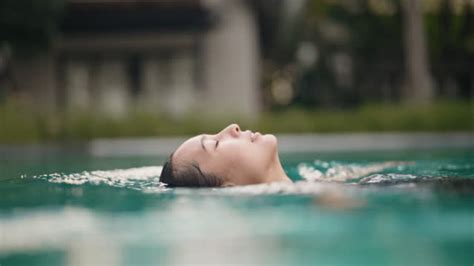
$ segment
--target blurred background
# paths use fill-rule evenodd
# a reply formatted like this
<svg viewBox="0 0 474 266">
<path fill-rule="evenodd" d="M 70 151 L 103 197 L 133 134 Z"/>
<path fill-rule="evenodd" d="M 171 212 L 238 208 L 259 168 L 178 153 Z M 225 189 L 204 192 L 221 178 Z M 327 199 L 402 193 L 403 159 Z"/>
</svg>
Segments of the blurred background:
<svg viewBox="0 0 474 266">
<path fill-rule="evenodd" d="M 22 0 L 2 0 L 0 6 L 0 143 L 16 143 L 84 140 L 103 137 L 124 137 L 181 135 L 215 131 L 232 122 L 239 122 L 242 127 L 267 132 L 415 131 L 472 131 L 474 127 L 474 2 L 469 0 L 206 0 Z"/>
<path fill-rule="evenodd" d="M 0 0 L 0 265 L 181 265 L 185 264 L 226 265 L 473 265 L 474 252 L 474 0 L 82 0 Z M 244 129 L 277 134 L 282 166 L 295 185 L 267 185 L 218 189 L 166 189 L 159 181 L 161 166 L 168 156 L 189 135 L 216 132 L 234 121 Z"/>
</svg>

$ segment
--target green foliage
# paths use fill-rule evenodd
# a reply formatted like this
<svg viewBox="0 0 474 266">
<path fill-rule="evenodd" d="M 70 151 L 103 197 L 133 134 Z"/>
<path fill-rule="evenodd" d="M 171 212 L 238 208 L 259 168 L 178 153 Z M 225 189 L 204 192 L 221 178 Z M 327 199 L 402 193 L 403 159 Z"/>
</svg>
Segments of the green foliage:
<svg viewBox="0 0 474 266">
<path fill-rule="evenodd" d="M 369 101 L 385 101 L 389 102 L 408 101 L 408 93 L 403 92 L 406 80 L 406 48 L 404 32 L 408 22 L 399 0 L 360 0 L 346 1 L 324 0 L 308 0 L 301 13 L 284 32 L 285 42 L 273 42 L 271 52 L 264 55 L 274 64 L 265 69 L 269 78 L 281 69 L 288 69 L 295 89 L 293 99 L 290 105 L 298 105 L 326 107 L 335 106 L 343 107 L 354 106 Z M 422 17 L 424 24 L 427 54 L 429 67 L 428 72 L 432 75 L 437 96 L 453 99 L 467 99 L 471 96 L 472 57 L 474 46 L 473 7 L 466 1 L 427 1 L 419 1 L 423 9 Z M 317 59 L 313 66 L 300 66 L 296 52 L 300 43 L 313 43 L 317 53 Z M 348 82 L 341 82 L 342 76 L 337 69 L 337 65 L 347 67 L 349 75 Z M 345 63 L 336 64 L 338 58 L 346 59 Z M 273 105 L 279 105 L 276 100 Z"/>
<path fill-rule="evenodd" d="M 441 102 L 428 106 L 418 106 L 375 104 L 366 104 L 357 109 L 345 110 L 326 110 L 295 108 L 286 110 L 267 112 L 263 114 L 256 120 L 252 121 L 232 116 L 216 118 L 203 117 L 192 113 L 180 119 L 174 119 L 166 115 L 135 112 L 120 119 L 91 112 L 72 112 L 67 114 L 49 113 L 39 113 L 27 105 L 11 102 L 0 106 L 0 143 L 17 143 L 51 141 L 66 141 L 87 140 L 95 138 L 140 137 L 149 137 L 198 134 L 205 132 L 216 132 L 231 122 L 237 122 L 244 128 L 249 128 L 255 131 L 278 133 L 350 132 L 415 131 L 474 131 L 474 110 L 471 102 Z"/>
</svg>

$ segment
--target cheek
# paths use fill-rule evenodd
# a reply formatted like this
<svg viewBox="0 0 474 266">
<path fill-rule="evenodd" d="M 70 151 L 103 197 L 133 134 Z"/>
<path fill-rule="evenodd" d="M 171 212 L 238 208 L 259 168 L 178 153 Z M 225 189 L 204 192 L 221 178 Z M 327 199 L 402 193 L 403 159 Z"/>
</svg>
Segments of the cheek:
<svg viewBox="0 0 474 266">
<path fill-rule="evenodd" d="M 233 143 L 226 143 L 226 146 L 222 145 L 222 149 L 216 155 L 215 161 L 218 161 L 221 169 L 220 170 L 229 173 L 236 174 L 241 176 L 245 173 L 258 171 L 259 160 L 261 157 L 261 152 L 250 145 L 240 142 L 235 142 Z"/>
<path fill-rule="evenodd" d="M 230 171 L 231 169 L 236 171 L 245 172 L 247 171 L 252 172 L 262 172 L 271 164 L 276 152 L 276 138 L 272 135 L 264 135 L 254 143 L 243 141 L 228 142 L 224 145 L 222 145 L 214 160 L 219 162 L 219 166 L 224 170 Z"/>
<path fill-rule="evenodd" d="M 271 164 L 275 156 L 276 150 L 276 138 L 272 135 L 265 135 L 260 139 L 256 142 L 243 145 L 239 148 L 239 152 L 236 152 L 235 160 L 237 165 L 243 165 L 242 167 L 247 169 L 252 172 L 262 174 Z"/>
</svg>

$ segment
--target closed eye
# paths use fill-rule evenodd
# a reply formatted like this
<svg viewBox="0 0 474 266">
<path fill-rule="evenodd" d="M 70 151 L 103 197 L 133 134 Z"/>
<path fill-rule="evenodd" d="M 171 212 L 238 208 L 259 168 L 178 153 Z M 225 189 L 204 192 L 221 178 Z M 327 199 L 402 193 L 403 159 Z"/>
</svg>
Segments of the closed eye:
<svg viewBox="0 0 474 266">
<path fill-rule="evenodd" d="M 215 148 L 216 150 L 219 144 L 219 140 L 216 140 Z"/>
</svg>

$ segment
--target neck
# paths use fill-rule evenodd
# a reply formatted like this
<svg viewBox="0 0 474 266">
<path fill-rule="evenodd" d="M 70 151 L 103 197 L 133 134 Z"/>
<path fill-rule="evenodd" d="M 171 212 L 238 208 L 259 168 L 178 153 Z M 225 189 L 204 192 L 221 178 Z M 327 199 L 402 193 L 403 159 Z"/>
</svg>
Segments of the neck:
<svg viewBox="0 0 474 266">
<path fill-rule="evenodd" d="M 275 162 L 269 170 L 268 173 L 267 177 L 265 180 L 266 183 L 275 182 L 292 182 L 291 180 L 286 174 L 280 162 L 278 154 L 277 153 L 275 160 Z"/>
</svg>

